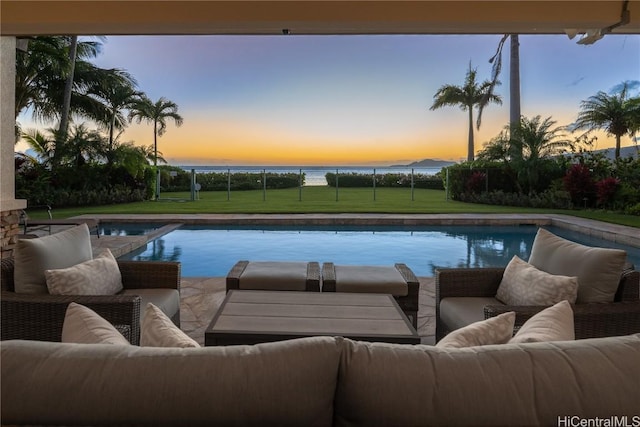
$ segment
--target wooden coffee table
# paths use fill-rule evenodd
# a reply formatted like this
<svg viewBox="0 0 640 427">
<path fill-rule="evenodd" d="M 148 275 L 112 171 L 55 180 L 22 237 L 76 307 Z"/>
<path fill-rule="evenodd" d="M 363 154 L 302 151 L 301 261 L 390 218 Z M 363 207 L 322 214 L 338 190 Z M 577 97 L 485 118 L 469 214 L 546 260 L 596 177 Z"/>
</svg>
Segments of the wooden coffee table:
<svg viewBox="0 0 640 427">
<path fill-rule="evenodd" d="M 270 291 L 230 290 L 205 333 L 205 346 L 222 345 L 253 344 L 313 336 L 341 336 L 357 340 L 396 343 L 416 344 L 420 342 L 420 337 L 392 296 L 380 294 Z"/>
</svg>

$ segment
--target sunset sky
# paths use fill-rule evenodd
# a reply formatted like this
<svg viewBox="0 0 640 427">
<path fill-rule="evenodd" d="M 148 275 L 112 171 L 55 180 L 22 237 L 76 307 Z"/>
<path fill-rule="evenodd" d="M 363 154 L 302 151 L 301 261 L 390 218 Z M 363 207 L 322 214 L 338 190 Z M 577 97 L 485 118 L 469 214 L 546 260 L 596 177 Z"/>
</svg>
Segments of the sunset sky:
<svg viewBox="0 0 640 427">
<path fill-rule="evenodd" d="M 488 60 L 494 53 L 501 36 L 436 36 L 432 35 L 380 36 L 109 36 L 104 43 L 102 54 L 93 61 L 99 66 L 125 69 L 137 79 L 140 88 L 154 101 L 163 96 L 177 103 L 185 122 L 179 129 L 169 122 L 166 134 L 158 139 L 159 150 L 172 165 L 384 165 L 406 163 L 426 158 L 458 160 L 466 157 L 468 120 L 466 113 L 453 106 L 430 112 L 434 93 L 444 84 L 462 85 L 470 60 L 482 81 L 490 77 L 491 67 Z M 640 80 L 640 35 L 608 36 L 591 46 L 582 46 L 564 36 L 520 36 L 522 115 L 551 117 L 561 125 L 567 125 L 576 118 L 581 101 L 601 90 L 607 92 L 625 80 Z M 499 93 L 503 98 L 503 106 L 491 105 L 485 111 L 481 128 L 476 133 L 476 150 L 499 133 L 508 120 L 508 47 L 507 43 Z M 153 126 L 132 124 L 120 139 L 145 146 L 153 143 Z M 36 126 L 28 113 L 17 118 L 25 129 Z M 614 146 L 613 138 L 599 137 L 596 149 Z M 632 145 L 631 138 L 623 137 L 622 146 Z"/>
</svg>

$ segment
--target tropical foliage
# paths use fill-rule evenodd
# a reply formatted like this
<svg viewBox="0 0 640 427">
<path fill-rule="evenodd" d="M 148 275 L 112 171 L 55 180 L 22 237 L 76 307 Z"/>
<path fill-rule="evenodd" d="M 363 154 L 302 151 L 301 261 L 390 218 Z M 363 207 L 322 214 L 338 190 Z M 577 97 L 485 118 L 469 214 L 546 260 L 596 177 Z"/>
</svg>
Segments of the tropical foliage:
<svg viewBox="0 0 640 427">
<path fill-rule="evenodd" d="M 15 134 L 30 146 L 30 154 L 16 154 L 16 195 L 27 199 L 30 205 L 48 204 L 63 205 L 110 203 L 142 200 L 152 196 L 154 175 L 149 163 L 165 162 L 157 148 L 157 137 L 165 132 L 167 119 L 173 119 L 179 127 L 183 119 L 177 113 L 178 105 L 164 98 L 153 104 L 138 87 L 136 79 L 124 70 L 99 68 L 90 62 L 101 50 L 100 40 L 79 40 L 74 36 L 29 37 L 27 51 L 16 50 L 16 99 L 15 118 L 23 111 L 30 111 L 37 121 L 55 124 L 46 130 L 23 129 L 17 122 Z M 154 145 L 142 146 L 129 142 L 119 142 L 118 138 L 134 117 L 154 124 Z"/>
<path fill-rule="evenodd" d="M 572 140 L 567 137 L 567 127 L 558 126 L 550 117 L 543 120 L 539 115 L 533 118 L 521 117 L 519 124 L 512 130 L 507 124 L 501 133 L 484 145 L 476 161 L 464 163 L 447 168 L 445 183 L 452 198 L 463 201 L 491 204 L 554 208 L 602 208 L 638 214 L 637 206 L 640 202 L 640 158 L 627 157 L 611 160 L 603 153 L 593 153 L 587 150 L 593 141 L 581 135 Z"/>
</svg>

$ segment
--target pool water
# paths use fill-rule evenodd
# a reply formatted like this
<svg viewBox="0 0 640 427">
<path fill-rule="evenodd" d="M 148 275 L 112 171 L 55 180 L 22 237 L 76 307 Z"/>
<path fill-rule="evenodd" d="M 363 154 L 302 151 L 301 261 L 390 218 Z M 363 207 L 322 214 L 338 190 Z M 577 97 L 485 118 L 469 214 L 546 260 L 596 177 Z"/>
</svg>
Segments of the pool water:
<svg viewBox="0 0 640 427">
<path fill-rule="evenodd" d="M 148 234 L 162 227 L 165 224 L 149 223 L 139 223 L 135 222 L 131 223 L 118 223 L 100 222 L 99 230 L 100 236 L 135 236 Z"/>
<path fill-rule="evenodd" d="M 182 265 L 182 275 L 186 277 L 224 277 L 238 260 L 305 261 L 331 262 L 348 265 L 392 265 L 398 262 L 406 263 L 418 276 L 432 276 L 437 267 L 476 267 L 505 266 L 515 254 L 527 261 L 537 229 L 537 226 L 486 226 L 364 227 L 300 227 L 296 229 L 274 226 L 249 227 L 183 226 L 148 243 L 147 247 L 126 255 L 120 259 L 181 261 Z M 560 236 L 586 245 L 621 248 L 627 251 L 629 260 L 636 265 L 640 265 L 640 249 L 618 244 L 556 227 L 544 227 Z"/>
</svg>

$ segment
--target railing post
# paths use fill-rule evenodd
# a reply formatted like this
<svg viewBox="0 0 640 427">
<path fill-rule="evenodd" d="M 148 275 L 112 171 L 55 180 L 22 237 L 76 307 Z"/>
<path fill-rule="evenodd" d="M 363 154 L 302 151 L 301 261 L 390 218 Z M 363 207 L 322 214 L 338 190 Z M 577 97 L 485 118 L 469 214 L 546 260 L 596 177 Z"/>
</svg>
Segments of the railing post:
<svg viewBox="0 0 640 427">
<path fill-rule="evenodd" d="M 263 169 L 263 201 L 266 201 L 266 169 Z"/>
<path fill-rule="evenodd" d="M 336 203 L 339 199 L 339 171 L 340 170 L 336 169 Z"/>
<path fill-rule="evenodd" d="M 449 169 L 447 166 L 446 171 L 445 192 L 445 200 L 448 201 L 449 201 L 449 194 L 450 182 L 449 173 Z"/>
<path fill-rule="evenodd" d="M 376 201 L 376 170 L 374 167 L 373 172 L 373 200 Z"/>
<path fill-rule="evenodd" d="M 227 198 L 228 202 L 230 200 L 231 184 L 231 176 L 230 169 L 228 169 L 227 189 Z"/>
<path fill-rule="evenodd" d="M 414 168 L 412 168 L 411 171 L 411 200 L 414 201 Z"/>
<path fill-rule="evenodd" d="M 299 172 L 299 201 L 302 201 L 302 184 L 303 186 L 302 179 L 302 169 L 300 169 Z"/>
</svg>

